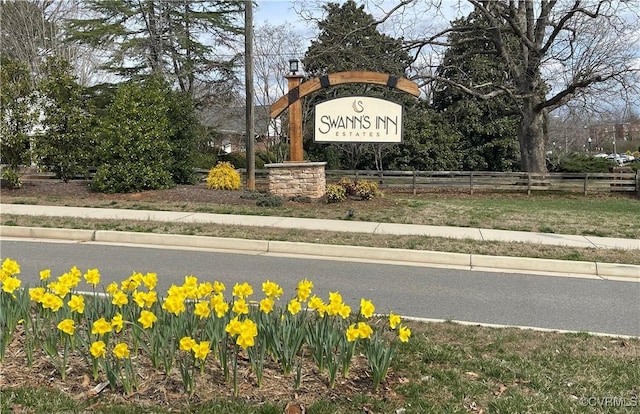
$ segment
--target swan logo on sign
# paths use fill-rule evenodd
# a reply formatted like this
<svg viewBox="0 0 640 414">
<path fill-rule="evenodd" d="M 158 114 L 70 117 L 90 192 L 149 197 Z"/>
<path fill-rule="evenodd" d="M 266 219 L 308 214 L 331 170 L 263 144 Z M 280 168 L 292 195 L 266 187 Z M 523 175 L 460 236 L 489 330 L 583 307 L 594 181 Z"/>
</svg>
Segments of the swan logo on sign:
<svg viewBox="0 0 640 414">
<path fill-rule="evenodd" d="M 402 105 L 383 99 L 363 96 L 352 96 L 329 100 L 316 105 L 315 110 L 314 142 L 323 143 L 402 143 L 403 109 Z"/>
</svg>

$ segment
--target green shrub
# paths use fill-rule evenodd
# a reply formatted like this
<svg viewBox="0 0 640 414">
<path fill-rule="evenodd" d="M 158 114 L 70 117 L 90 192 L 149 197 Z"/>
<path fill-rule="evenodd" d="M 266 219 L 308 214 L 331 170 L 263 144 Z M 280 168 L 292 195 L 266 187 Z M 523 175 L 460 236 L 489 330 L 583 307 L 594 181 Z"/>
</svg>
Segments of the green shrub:
<svg viewBox="0 0 640 414">
<path fill-rule="evenodd" d="M 166 89 L 167 85 L 162 79 L 150 78 L 142 82 L 129 81 L 119 85 L 113 100 L 106 109 L 106 116 L 100 117 L 97 128 L 97 142 L 95 154 L 100 163 L 92 183 L 92 188 L 98 191 L 111 193 L 116 192 L 131 192 L 144 190 L 174 187 L 170 167 L 172 160 L 170 139 L 171 127 L 167 114 L 168 109 Z"/>
<path fill-rule="evenodd" d="M 237 169 L 246 168 L 246 157 L 244 153 L 235 152 L 235 153 L 224 154 L 219 156 L 220 161 L 227 162 L 234 166 Z"/>
<path fill-rule="evenodd" d="M 365 180 L 358 180 L 355 185 L 355 191 L 356 195 L 364 200 L 370 200 L 374 198 L 383 195 L 378 188 L 378 184 L 376 182 Z"/>
<path fill-rule="evenodd" d="M 283 198 L 279 196 L 270 194 L 266 194 L 261 197 L 257 199 L 256 204 L 257 206 L 262 207 L 278 207 L 282 206 L 283 202 Z"/>
<path fill-rule="evenodd" d="M 171 175 L 167 170 L 157 169 L 152 166 L 135 164 L 106 164 L 99 166 L 90 186 L 92 190 L 105 193 L 126 193 L 154 189 L 164 189 L 171 188 L 175 185 L 171 179 Z"/>
<path fill-rule="evenodd" d="M 215 167 L 210 170 L 206 180 L 207 188 L 211 189 L 232 190 L 238 190 L 241 186 L 241 179 L 240 175 L 230 162 L 219 162 Z"/>
<path fill-rule="evenodd" d="M 22 181 L 19 173 L 15 169 L 8 167 L 2 169 L 1 177 L 2 179 L 2 186 L 11 189 L 17 189 L 22 187 Z"/>
<path fill-rule="evenodd" d="M 610 168 L 617 165 L 614 161 L 603 158 L 596 158 L 592 156 L 584 154 L 571 154 L 561 160 L 558 169 L 561 172 L 576 172 L 597 173 L 601 172 L 604 173 L 609 172 Z"/>
<path fill-rule="evenodd" d="M 347 195 L 346 191 L 344 187 L 338 184 L 328 184 L 326 188 L 326 195 L 328 203 L 336 203 L 341 202 L 345 200 Z"/>
<path fill-rule="evenodd" d="M 298 195 L 292 197 L 291 198 L 290 196 L 289 201 L 300 203 L 311 203 L 312 199 L 308 196 Z"/>
</svg>

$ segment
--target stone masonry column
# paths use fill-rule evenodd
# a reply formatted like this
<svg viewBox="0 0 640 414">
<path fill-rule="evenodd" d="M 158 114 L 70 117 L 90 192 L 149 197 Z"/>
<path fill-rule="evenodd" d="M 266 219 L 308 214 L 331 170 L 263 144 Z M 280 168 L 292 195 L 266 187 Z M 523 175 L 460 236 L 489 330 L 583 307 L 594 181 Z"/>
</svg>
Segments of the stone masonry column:
<svg viewBox="0 0 640 414">
<path fill-rule="evenodd" d="M 280 196 L 284 198 L 289 198 L 297 196 L 304 196 L 314 199 L 319 199 L 325 196 L 326 190 L 326 179 L 325 170 L 326 162 L 287 162 L 283 163 L 274 163 L 264 165 L 268 169 L 269 193 Z"/>
</svg>

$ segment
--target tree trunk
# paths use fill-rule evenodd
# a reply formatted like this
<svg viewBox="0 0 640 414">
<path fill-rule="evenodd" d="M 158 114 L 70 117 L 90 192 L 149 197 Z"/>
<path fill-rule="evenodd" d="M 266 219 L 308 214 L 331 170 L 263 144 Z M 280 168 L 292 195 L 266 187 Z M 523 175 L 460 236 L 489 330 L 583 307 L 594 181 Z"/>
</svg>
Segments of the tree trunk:
<svg viewBox="0 0 640 414">
<path fill-rule="evenodd" d="M 542 173 L 546 172 L 545 142 L 544 125 L 545 121 L 544 110 L 536 109 L 536 102 L 532 99 L 524 102 L 523 108 L 522 119 L 518 131 L 518 136 L 521 154 L 521 167 L 523 171 L 535 173 Z"/>
</svg>

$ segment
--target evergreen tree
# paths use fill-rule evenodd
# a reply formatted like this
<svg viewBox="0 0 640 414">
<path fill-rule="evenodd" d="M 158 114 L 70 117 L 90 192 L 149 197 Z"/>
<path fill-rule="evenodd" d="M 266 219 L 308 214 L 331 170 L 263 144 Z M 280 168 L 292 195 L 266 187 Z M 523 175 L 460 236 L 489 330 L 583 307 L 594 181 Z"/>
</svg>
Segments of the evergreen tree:
<svg viewBox="0 0 640 414">
<path fill-rule="evenodd" d="M 153 74 L 179 86 L 180 90 L 194 97 L 209 87 L 234 80 L 233 69 L 237 56 L 223 58 L 217 54 L 221 47 L 227 48 L 235 42 L 235 36 L 241 33 L 238 19 L 242 17 L 242 2 L 231 1 L 177 0 L 83 0 L 90 18 L 69 20 L 68 27 L 70 33 L 69 40 L 80 42 L 105 51 L 109 56 L 106 69 L 127 79 Z"/>
<path fill-rule="evenodd" d="M 0 59 L 0 162 L 5 165 L 2 171 L 2 178 L 7 186 L 16 188 L 21 186 L 20 173 L 20 167 L 30 162 L 30 151 L 29 134 L 33 129 L 37 119 L 37 113 L 33 110 L 34 98 L 31 75 L 27 66 L 19 61 L 13 60 L 2 55 Z"/>
<path fill-rule="evenodd" d="M 92 158 L 92 153 L 96 143 L 92 137 L 91 113 L 87 110 L 88 105 L 83 93 L 83 89 L 71 74 L 71 67 L 69 63 L 59 58 L 52 57 L 46 60 L 42 71 L 46 76 L 39 86 L 39 91 L 43 106 L 43 117 L 42 125 L 44 132 L 36 137 L 35 154 L 38 158 L 38 165 L 43 166 L 54 172 L 57 178 L 67 181 L 76 175 L 87 174 Z"/>
<path fill-rule="evenodd" d="M 448 83 L 440 81 L 435 85 L 433 105 L 435 109 L 443 113 L 443 120 L 453 126 L 460 134 L 459 150 L 462 160 L 462 168 L 467 170 L 511 171 L 518 168 L 518 151 L 517 130 L 520 119 L 517 104 L 509 97 L 505 95 L 488 100 L 467 94 Z M 438 76 L 458 84 L 474 84 L 477 89 L 490 91 L 498 80 L 502 85 L 514 82 L 497 59 L 488 24 L 480 13 L 472 12 L 468 17 L 454 21 L 451 25 L 454 29 L 449 37 L 450 45 L 437 71 Z M 461 27 L 474 28 L 472 37 L 469 33 L 454 30 Z M 514 38 L 507 46 L 512 48 L 517 46 Z"/>
<path fill-rule="evenodd" d="M 326 18 L 318 23 L 320 33 L 317 39 L 312 41 L 303 59 L 304 69 L 308 77 L 316 77 L 331 73 L 346 71 L 372 71 L 386 73 L 400 77 L 404 76 L 412 58 L 402 49 L 402 41 L 380 33 L 374 18 L 364 11 L 364 6 L 358 6 L 353 0 L 349 0 L 343 4 L 329 3 L 323 6 L 326 13 Z M 332 167 L 354 169 L 382 168 L 382 156 L 390 156 L 397 146 L 386 144 L 314 144 L 311 139 L 312 132 L 309 127 L 313 122 L 306 122 L 305 145 L 309 158 L 313 160 L 326 160 L 331 162 Z M 329 99 L 351 94 L 363 94 L 382 97 L 401 103 L 408 98 L 401 92 L 384 87 L 369 85 L 340 85 L 318 91 L 305 101 L 305 118 L 309 119 L 313 106 L 319 102 Z M 335 159 L 339 153 L 339 162 Z"/>
<path fill-rule="evenodd" d="M 113 101 L 107 109 L 107 116 L 101 119 L 98 132 L 97 155 L 101 163 L 91 184 L 94 190 L 107 193 L 130 192 L 152 189 L 170 188 L 174 185 L 171 175 L 171 128 L 168 116 L 167 87 L 166 83 L 156 77 L 152 77 L 144 82 L 127 82 L 120 85 Z"/>
</svg>

